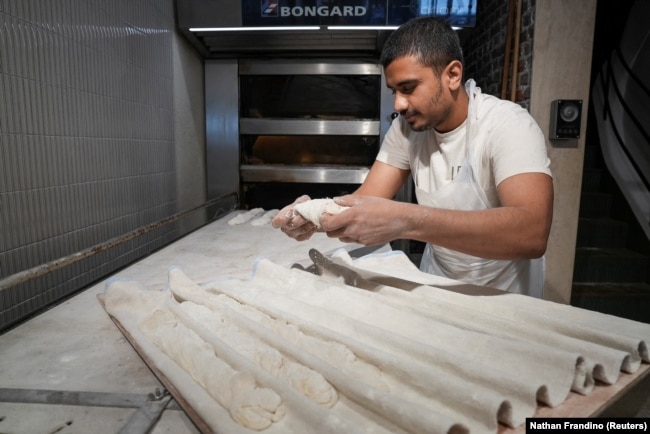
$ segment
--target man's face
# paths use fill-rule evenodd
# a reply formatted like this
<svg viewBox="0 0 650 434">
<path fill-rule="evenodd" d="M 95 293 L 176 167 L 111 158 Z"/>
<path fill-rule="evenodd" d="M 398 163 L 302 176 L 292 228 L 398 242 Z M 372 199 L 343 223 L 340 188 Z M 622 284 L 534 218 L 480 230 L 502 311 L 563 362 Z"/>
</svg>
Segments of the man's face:
<svg viewBox="0 0 650 434">
<path fill-rule="evenodd" d="M 434 128 L 440 132 L 451 131 L 445 123 L 448 119 L 452 109 L 452 100 L 441 78 L 436 76 L 432 68 L 421 65 L 414 56 L 404 56 L 396 59 L 385 68 L 385 73 L 387 85 L 393 92 L 395 97 L 394 108 L 404 119 L 414 131 L 424 131 Z"/>
</svg>

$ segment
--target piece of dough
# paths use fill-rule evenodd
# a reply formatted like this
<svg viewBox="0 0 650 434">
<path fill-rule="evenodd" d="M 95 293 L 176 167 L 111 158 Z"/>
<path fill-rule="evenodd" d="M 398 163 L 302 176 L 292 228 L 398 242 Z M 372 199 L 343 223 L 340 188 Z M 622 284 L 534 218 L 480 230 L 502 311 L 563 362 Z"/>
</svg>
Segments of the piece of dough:
<svg viewBox="0 0 650 434">
<path fill-rule="evenodd" d="M 262 226 L 270 223 L 275 216 L 279 213 L 279 209 L 274 209 L 267 211 L 260 217 L 258 217 L 252 220 L 251 223 L 252 226 Z"/>
<path fill-rule="evenodd" d="M 336 204 L 333 199 L 327 198 L 321 199 L 313 199 L 294 205 L 294 211 L 313 223 L 316 227 L 320 228 L 320 218 L 323 213 L 334 214 L 338 214 L 349 208 Z"/>
<path fill-rule="evenodd" d="M 243 213 L 239 214 L 228 221 L 228 225 L 239 225 L 247 222 L 257 217 L 261 216 L 264 212 L 264 208 L 254 208 Z"/>
</svg>

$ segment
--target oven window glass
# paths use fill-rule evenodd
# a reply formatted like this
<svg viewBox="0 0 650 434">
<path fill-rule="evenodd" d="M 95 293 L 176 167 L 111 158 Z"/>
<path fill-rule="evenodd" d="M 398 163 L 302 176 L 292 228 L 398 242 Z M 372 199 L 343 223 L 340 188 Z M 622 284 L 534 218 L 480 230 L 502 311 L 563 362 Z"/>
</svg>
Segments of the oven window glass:
<svg viewBox="0 0 650 434">
<path fill-rule="evenodd" d="M 379 119 L 381 77 L 377 75 L 254 75 L 252 76 L 240 76 L 240 103 L 241 117 L 250 118 L 305 118 L 328 119 Z"/>
<path fill-rule="evenodd" d="M 242 192 L 245 210 L 260 207 L 267 209 L 281 208 L 293 202 L 300 196 L 306 194 L 313 198 L 328 198 L 335 197 L 353 193 L 360 186 L 356 184 L 322 184 L 314 183 L 304 184 L 272 182 L 265 182 L 267 183 L 244 184 Z"/>
<path fill-rule="evenodd" d="M 296 135 L 277 136 L 273 135 L 245 135 L 240 137 L 242 142 L 242 164 L 261 165 L 277 164 L 294 165 L 311 165 L 370 166 L 374 162 L 379 146 L 379 138 L 375 136 L 312 135 L 308 136 Z"/>
</svg>

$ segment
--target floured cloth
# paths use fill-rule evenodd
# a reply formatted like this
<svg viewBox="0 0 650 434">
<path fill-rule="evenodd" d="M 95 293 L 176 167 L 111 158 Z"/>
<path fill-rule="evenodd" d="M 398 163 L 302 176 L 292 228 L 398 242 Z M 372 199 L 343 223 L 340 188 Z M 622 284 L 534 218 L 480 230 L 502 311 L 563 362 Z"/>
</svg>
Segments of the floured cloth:
<svg viewBox="0 0 650 434">
<path fill-rule="evenodd" d="M 183 396 L 196 405 L 215 432 L 321 433 L 325 432 L 420 433 L 496 433 L 500 423 L 515 429 L 535 414 L 538 405 L 554 407 L 562 404 L 571 391 L 588 396 L 597 380 L 610 384 L 616 382 L 621 371 L 633 373 L 649 360 L 650 325 L 529 297 L 507 293 L 489 296 L 468 295 L 435 287 L 459 283 L 420 272 L 402 252 L 375 253 L 354 260 L 344 249 L 333 254 L 333 259 L 357 271 L 365 280 L 387 275 L 415 283 L 407 290 L 379 284 L 373 292 L 349 286 L 333 276 L 319 276 L 261 259 L 257 261 L 250 279 L 225 278 L 198 285 L 179 268 L 170 269 L 168 292 L 152 291 L 128 281 L 114 281 L 106 286 L 106 310 L 143 343 L 151 358 L 171 372 L 168 377 L 181 382 Z M 225 405 L 180 366 L 184 365 L 148 339 L 142 328 L 161 312 L 194 333 L 206 344 L 200 359 L 218 358 L 236 376 L 248 376 L 246 393 L 253 409 L 243 416 L 253 415 L 256 428 L 247 427 L 234 417 L 232 406 Z M 256 396 L 263 391 L 268 400 Z"/>
</svg>

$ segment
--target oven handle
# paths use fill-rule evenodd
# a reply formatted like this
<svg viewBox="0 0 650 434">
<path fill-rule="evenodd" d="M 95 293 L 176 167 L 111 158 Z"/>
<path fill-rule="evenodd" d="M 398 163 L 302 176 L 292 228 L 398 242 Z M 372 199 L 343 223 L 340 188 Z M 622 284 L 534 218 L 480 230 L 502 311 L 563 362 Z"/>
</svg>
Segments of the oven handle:
<svg viewBox="0 0 650 434">
<path fill-rule="evenodd" d="M 240 134 L 249 135 L 316 135 L 320 134 L 333 135 L 379 135 L 380 129 L 380 121 L 362 120 L 333 120 L 311 119 L 273 119 L 241 118 L 239 122 Z"/>
<path fill-rule="evenodd" d="M 242 165 L 240 168 L 240 174 L 242 181 L 251 183 L 262 182 L 308 183 L 329 183 L 352 184 L 361 184 L 365 180 L 370 168 L 363 166 L 302 166 L 280 165 Z"/>
</svg>

